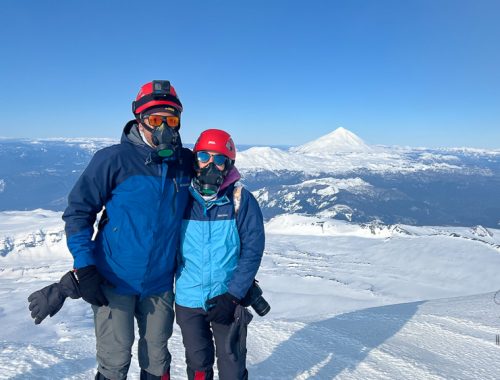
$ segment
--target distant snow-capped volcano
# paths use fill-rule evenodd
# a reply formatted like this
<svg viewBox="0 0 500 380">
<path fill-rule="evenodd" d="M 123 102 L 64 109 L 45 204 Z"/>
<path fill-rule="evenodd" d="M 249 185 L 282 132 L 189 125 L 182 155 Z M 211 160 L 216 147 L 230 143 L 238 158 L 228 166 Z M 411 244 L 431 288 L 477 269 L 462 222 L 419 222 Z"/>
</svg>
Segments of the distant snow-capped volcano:
<svg viewBox="0 0 500 380">
<path fill-rule="evenodd" d="M 353 133 L 343 127 L 339 127 L 334 131 L 315 140 L 291 149 L 291 151 L 303 153 L 322 154 L 322 155 L 331 153 L 346 152 L 357 152 L 370 151 L 371 147 L 366 144 L 363 140 Z"/>
<path fill-rule="evenodd" d="M 379 146 L 371 146 L 367 144 L 359 137 L 345 128 L 340 127 L 326 135 L 305 144 L 285 150 L 267 147 L 253 147 L 238 153 L 237 166 L 243 172 L 264 170 L 271 171 L 289 170 L 311 174 L 316 173 L 346 173 L 358 170 L 366 170 L 372 172 L 401 173 L 430 171 L 450 171 L 462 169 L 460 159 L 446 153 L 429 151 L 424 157 L 422 149 L 416 152 L 410 148 L 394 148 Z"/>
</svg>

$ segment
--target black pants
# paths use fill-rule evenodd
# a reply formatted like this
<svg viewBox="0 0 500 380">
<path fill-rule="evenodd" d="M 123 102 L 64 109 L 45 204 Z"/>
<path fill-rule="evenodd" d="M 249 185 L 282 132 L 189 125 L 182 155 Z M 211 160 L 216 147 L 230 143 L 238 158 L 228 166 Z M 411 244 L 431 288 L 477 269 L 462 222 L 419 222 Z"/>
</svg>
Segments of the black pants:
<svg viewBox="0 0 500 380">
<path fill-rule="evenodd" d="M 248 379 L 248 374 L 246 368 L 246 354 L 242 355 L 237 361 L 233 361 L 225 351 L 224 347 L 226 338 L 230 327 L 222 324 L 206 322 L 207 313 L 201 308 L 188 308 L 176 304 L 176 320 L 181 329 L 185 350 L 188 380 L 198 379 L 210 380 L 213 379 L 214 351 L 214 339 L 216 348 L 217 364 L 220 380 L 244 380 Z"/>
</svg>

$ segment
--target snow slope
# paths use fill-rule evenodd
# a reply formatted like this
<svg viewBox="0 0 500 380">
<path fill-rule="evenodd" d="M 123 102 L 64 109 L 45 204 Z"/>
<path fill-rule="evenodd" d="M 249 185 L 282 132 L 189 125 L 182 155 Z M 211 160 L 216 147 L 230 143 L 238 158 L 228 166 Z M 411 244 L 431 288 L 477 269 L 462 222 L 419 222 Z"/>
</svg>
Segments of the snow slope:
<svg viewBox="0 0 500 380">
<path fill-rule="evenodd" d="M 495 345 L 495 334 L 500 334 L 500 306 L 493 301 L 494 291 L 500 287 L 498 275 L 500 268 L 500 231 L 481 227 L 467 228 L 366 225 L 295 215 L 282 215 L 266 224 L 267 239 L 265 256 L 258 276 L 266 298 L 272 306 L 271 313 L 263 318 L 256 316 L 250 326 L 248 362 L 250 379 L 497 379 L 500 362 L 499 347 Z M 26 299 L 31 292 L 57 280 L 73 264 L 63 239 L 54 239 L 63 228 L 59 213 L 38 210 L 34 213 L 0 212 L 0 236 L 4 241 L 10 238 L 12 248 L 0 258 L 0 344 L 0 379 L 90 379 L 95 371 L 95 345 L 91 308 L 81 300 L 69 300 L 57 315 L 36 327 L 29 316 Z M 177 325 L 169 345 L 173 354 L 172 379 L 185 379 L 183 347 Z M 128 378 L 138 379 L 139 370 L 134 356 Z"/>
</svg>

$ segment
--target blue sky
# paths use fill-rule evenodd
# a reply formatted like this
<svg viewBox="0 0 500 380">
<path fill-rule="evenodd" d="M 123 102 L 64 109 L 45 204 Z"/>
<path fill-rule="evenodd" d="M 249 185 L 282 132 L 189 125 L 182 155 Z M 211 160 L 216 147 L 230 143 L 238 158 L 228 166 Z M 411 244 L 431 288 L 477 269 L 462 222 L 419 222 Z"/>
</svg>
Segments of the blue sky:
<svg viewBox="0 0 500 380">
<path fill-rule="evenodd" d="M 37 1 L 5 0 L 0 15 L 0 112 L 0 137 L 118 137 L 125 122 L 131 118 L 131 103 L 142 84 L 154 79 L 169 79 L 177 90 L 185 107 L 182 130 L 184 141 L 191 142 L 206 128 L 228 129 L 238 144 L 282 144 L 297 145 L 321 136 L 342 125 L 372 144 L 442 147 L 457 146 L 500 148 L 500 2 L 495 0 L 343 1 L 263 1 L 138 1 L 98 0 Z"/>
</svg>

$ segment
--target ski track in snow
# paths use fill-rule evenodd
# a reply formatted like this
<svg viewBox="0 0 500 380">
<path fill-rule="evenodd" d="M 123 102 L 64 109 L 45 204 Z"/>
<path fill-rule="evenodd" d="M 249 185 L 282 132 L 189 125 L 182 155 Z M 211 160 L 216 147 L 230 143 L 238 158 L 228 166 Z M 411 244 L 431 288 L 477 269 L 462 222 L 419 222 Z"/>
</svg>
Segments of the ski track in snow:
<svg viewBox="0 0 500 380">
<path fill-rule="evenodd" d="M 356 236 L 320 236 L 268 233 L 264 260 L 258 276 L 266 298 L 272 306 L 271 314 L 262 318 L 256 315 L 249 327 L 248 364 L 250 379 L 295 379 L 497 379 L 500 365 L 500 347 L 495 344 L 495 334 L 500 334 L 500 306 L 494 303 L 493 297 L 500 268 L 500 256 L 494 247 L 480 242 L 443 236 L 375 238 Z M 35 326 L 29 314 L 27 298 L 30 293 L 59 279 L 73 264 L 62 240 L 41 246 L 28 247 L 0 258 L 0 379 L 93 379 L 96 366 L 92 311 L 82 300 L 67 300 L 59 314 Z M 176 325 L 169 346 L 173 356 L 172 379 L 185 379 L 184 351 L 179 329 Z M 128 379 L 139 379 L 136 341 Z M 33 228 L 28 221 L 26 230 Z"/>
</svg>

